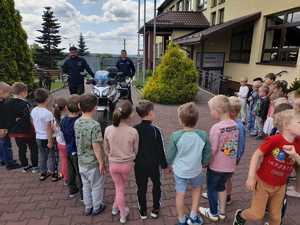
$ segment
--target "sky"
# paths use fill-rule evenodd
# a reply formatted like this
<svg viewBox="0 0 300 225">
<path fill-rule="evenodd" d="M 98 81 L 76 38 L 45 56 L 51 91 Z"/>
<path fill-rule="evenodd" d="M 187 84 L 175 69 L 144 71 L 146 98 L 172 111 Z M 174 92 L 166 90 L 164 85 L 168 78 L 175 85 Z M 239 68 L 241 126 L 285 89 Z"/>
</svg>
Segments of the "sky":
<svg viewBox="0 0 300 225">
<path fill-rule="evenodd" d="M 33 44 L 36 38 L 40 33 L 36 31 L 41 28 L 43 9 L 47 6 L 51 6 L 57 19 L 61 22 L 60 34 L 63 38 L 60 47 L 67 48 L 71 45 L 77 45 L 80 33 L 84 36 L 90 52 L 95 53 L 109 53 L 118 54 L 123 47 L 123 40 L 126 39 L 127 48 L 128 54 L 137 54 L 137 48 L 138 13 L 138 0 L 15 0 L 16 9 L 19 10 L 23 19 L 22 23 L 24 28 L 28 35 L 28 43 Z M 148 20 L 153 17 L 154 10 L 153 4 L 153 0 L 147 0 L 147 10 L 146 15 Z M 157 0 L 158 7 L 164 0 Z M 144 0 L 141 0 L 142 4 L 140 9 L 143 9 L 143 4 Z"/>
</svg>

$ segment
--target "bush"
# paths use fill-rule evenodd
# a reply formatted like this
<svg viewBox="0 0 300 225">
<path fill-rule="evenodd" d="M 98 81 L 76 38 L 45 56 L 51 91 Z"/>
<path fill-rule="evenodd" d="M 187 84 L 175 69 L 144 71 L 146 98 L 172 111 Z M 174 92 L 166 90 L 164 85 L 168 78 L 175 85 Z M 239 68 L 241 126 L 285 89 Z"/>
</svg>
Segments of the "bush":
<svg viewBox="0 0 300 225">
<path fill-rule="evenodd" d="M 288 92 L 300 89 L 300 78 L 295 78 L 295 79 L 290 86 L 288 90 Z"/>
<path fill-rule="evenodd" d="M 196 68 L 192 60 L 188 58 L 185 52 L 177 45 L 170 43 L 167 50 L 165 54 L 162 58 L 161 62 L 157 68 L 154 76 L 150 77 L 144 88 L 144 92 L 143 94 L 145 99 L 148 99 L 154 102 L 168 104 L 178 104 L 194 100 L 195 95 L 197 94 L 198 88 L 197 81 L 198 73 Z"/>
</svg>

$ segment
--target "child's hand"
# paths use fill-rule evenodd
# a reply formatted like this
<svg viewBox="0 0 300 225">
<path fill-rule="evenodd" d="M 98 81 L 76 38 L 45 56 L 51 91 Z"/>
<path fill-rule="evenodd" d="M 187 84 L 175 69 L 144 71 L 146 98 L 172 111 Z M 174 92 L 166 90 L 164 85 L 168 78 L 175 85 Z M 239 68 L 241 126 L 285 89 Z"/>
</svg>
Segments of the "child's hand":
<svg viewBox="0 0 300 225">
<path fill-rule="evenodd" d="M 53 143 L 52 142 L 48 142 L 47 146 L 50 151 L 53 147 Z"/>
<path fill-rule="evenodd" d="M 0 129 L 0 138 L 4 138 L 7 134 L 7 132 L 8 134 L 7 129 Z"/>
<path fill-rule="evenodd" d="M 172 171 L 170 167 L 167 167 L 167 168 L 163 170 L 165 175 L 170 175 Z"/>
<path fill-rule="evenodd" d="M 296 151 L 294 146 L 292 145 L 284 145 L 283 147 L 283 151 L 288 154 L 291 159 L 295 160 L 295 159 L 298 155 L 298 153 Z"/>
<path fill-rule="evenodd" d="M 249 191 L 254 191 L 256 186 L 256 181 L 255 177 L 248 177 L 247 181 L 246 182 L 246 186 Z"/>
<path fill-rule="evenodd" d="M 106 172 L 106 168 L 104 163 L 102 162 L 100 163 L 99 164 L 99 170 L 101 175 L 104 175 Z"/>
</svg>

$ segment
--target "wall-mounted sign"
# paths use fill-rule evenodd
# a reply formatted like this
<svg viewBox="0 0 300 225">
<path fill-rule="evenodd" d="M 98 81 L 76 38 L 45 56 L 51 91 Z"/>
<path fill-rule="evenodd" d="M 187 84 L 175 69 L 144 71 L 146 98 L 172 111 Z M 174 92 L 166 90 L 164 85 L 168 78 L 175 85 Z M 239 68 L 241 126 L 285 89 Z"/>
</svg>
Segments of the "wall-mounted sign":
<svg viewBox="0 0 300 225">
<path fill-rule="evenodd" d="M 224 60 L 225 54 L 223 53 L 202 53 L 204 54 L 198 53 L 197 56 L 197 65 L 203 69 L 210 68 L 224 68 Z"/>
</svg>

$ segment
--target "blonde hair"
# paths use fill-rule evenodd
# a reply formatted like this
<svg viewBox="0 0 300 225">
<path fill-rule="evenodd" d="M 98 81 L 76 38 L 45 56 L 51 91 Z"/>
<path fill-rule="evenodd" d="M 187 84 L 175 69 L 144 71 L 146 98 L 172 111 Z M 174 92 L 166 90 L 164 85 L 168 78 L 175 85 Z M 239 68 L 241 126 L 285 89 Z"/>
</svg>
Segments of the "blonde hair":
<svg viewBox="0 0 300 225">
<path fill-rule="evenodd" d="M 5 82 L 0 82 L 0 92 L 11 92 L 12 91 L 12 87 L 8 84 Z"/>
<path fill-rule="evenodd" d="M 230 103 L 228 97 L 227 97 L 224 95 L 218 95 L 216 96 L 215 96 L 208 101 L 208 104 L 210 108 L 220 113 L 221 114 L 229 113 L 230 111 Z"/>
<path fill-rule="evenodd" d="M 297 111 L 293 109 L 288 109 L 290 110 L 285 110 L 279 113 L 278 112 L 274 118 L 274 126 L 278 128 L 281 132 L 295 117 L 300 117 L 300 113 Z"/>
<path fill-rule="evenodd" d="M 235 96 L 232 96 L 228 98 L 230 105 L 230 111 L 231 113 L 235 113 L 237 115 L 240 113 L 241 109 L 241 102 L 239 98 Z"/>
<path fill-rule="evenodd" d="M 239 80 L 242 82 L 248 82 L 248 78 L 247 77 L 243 77 Z"/>
</svg>

